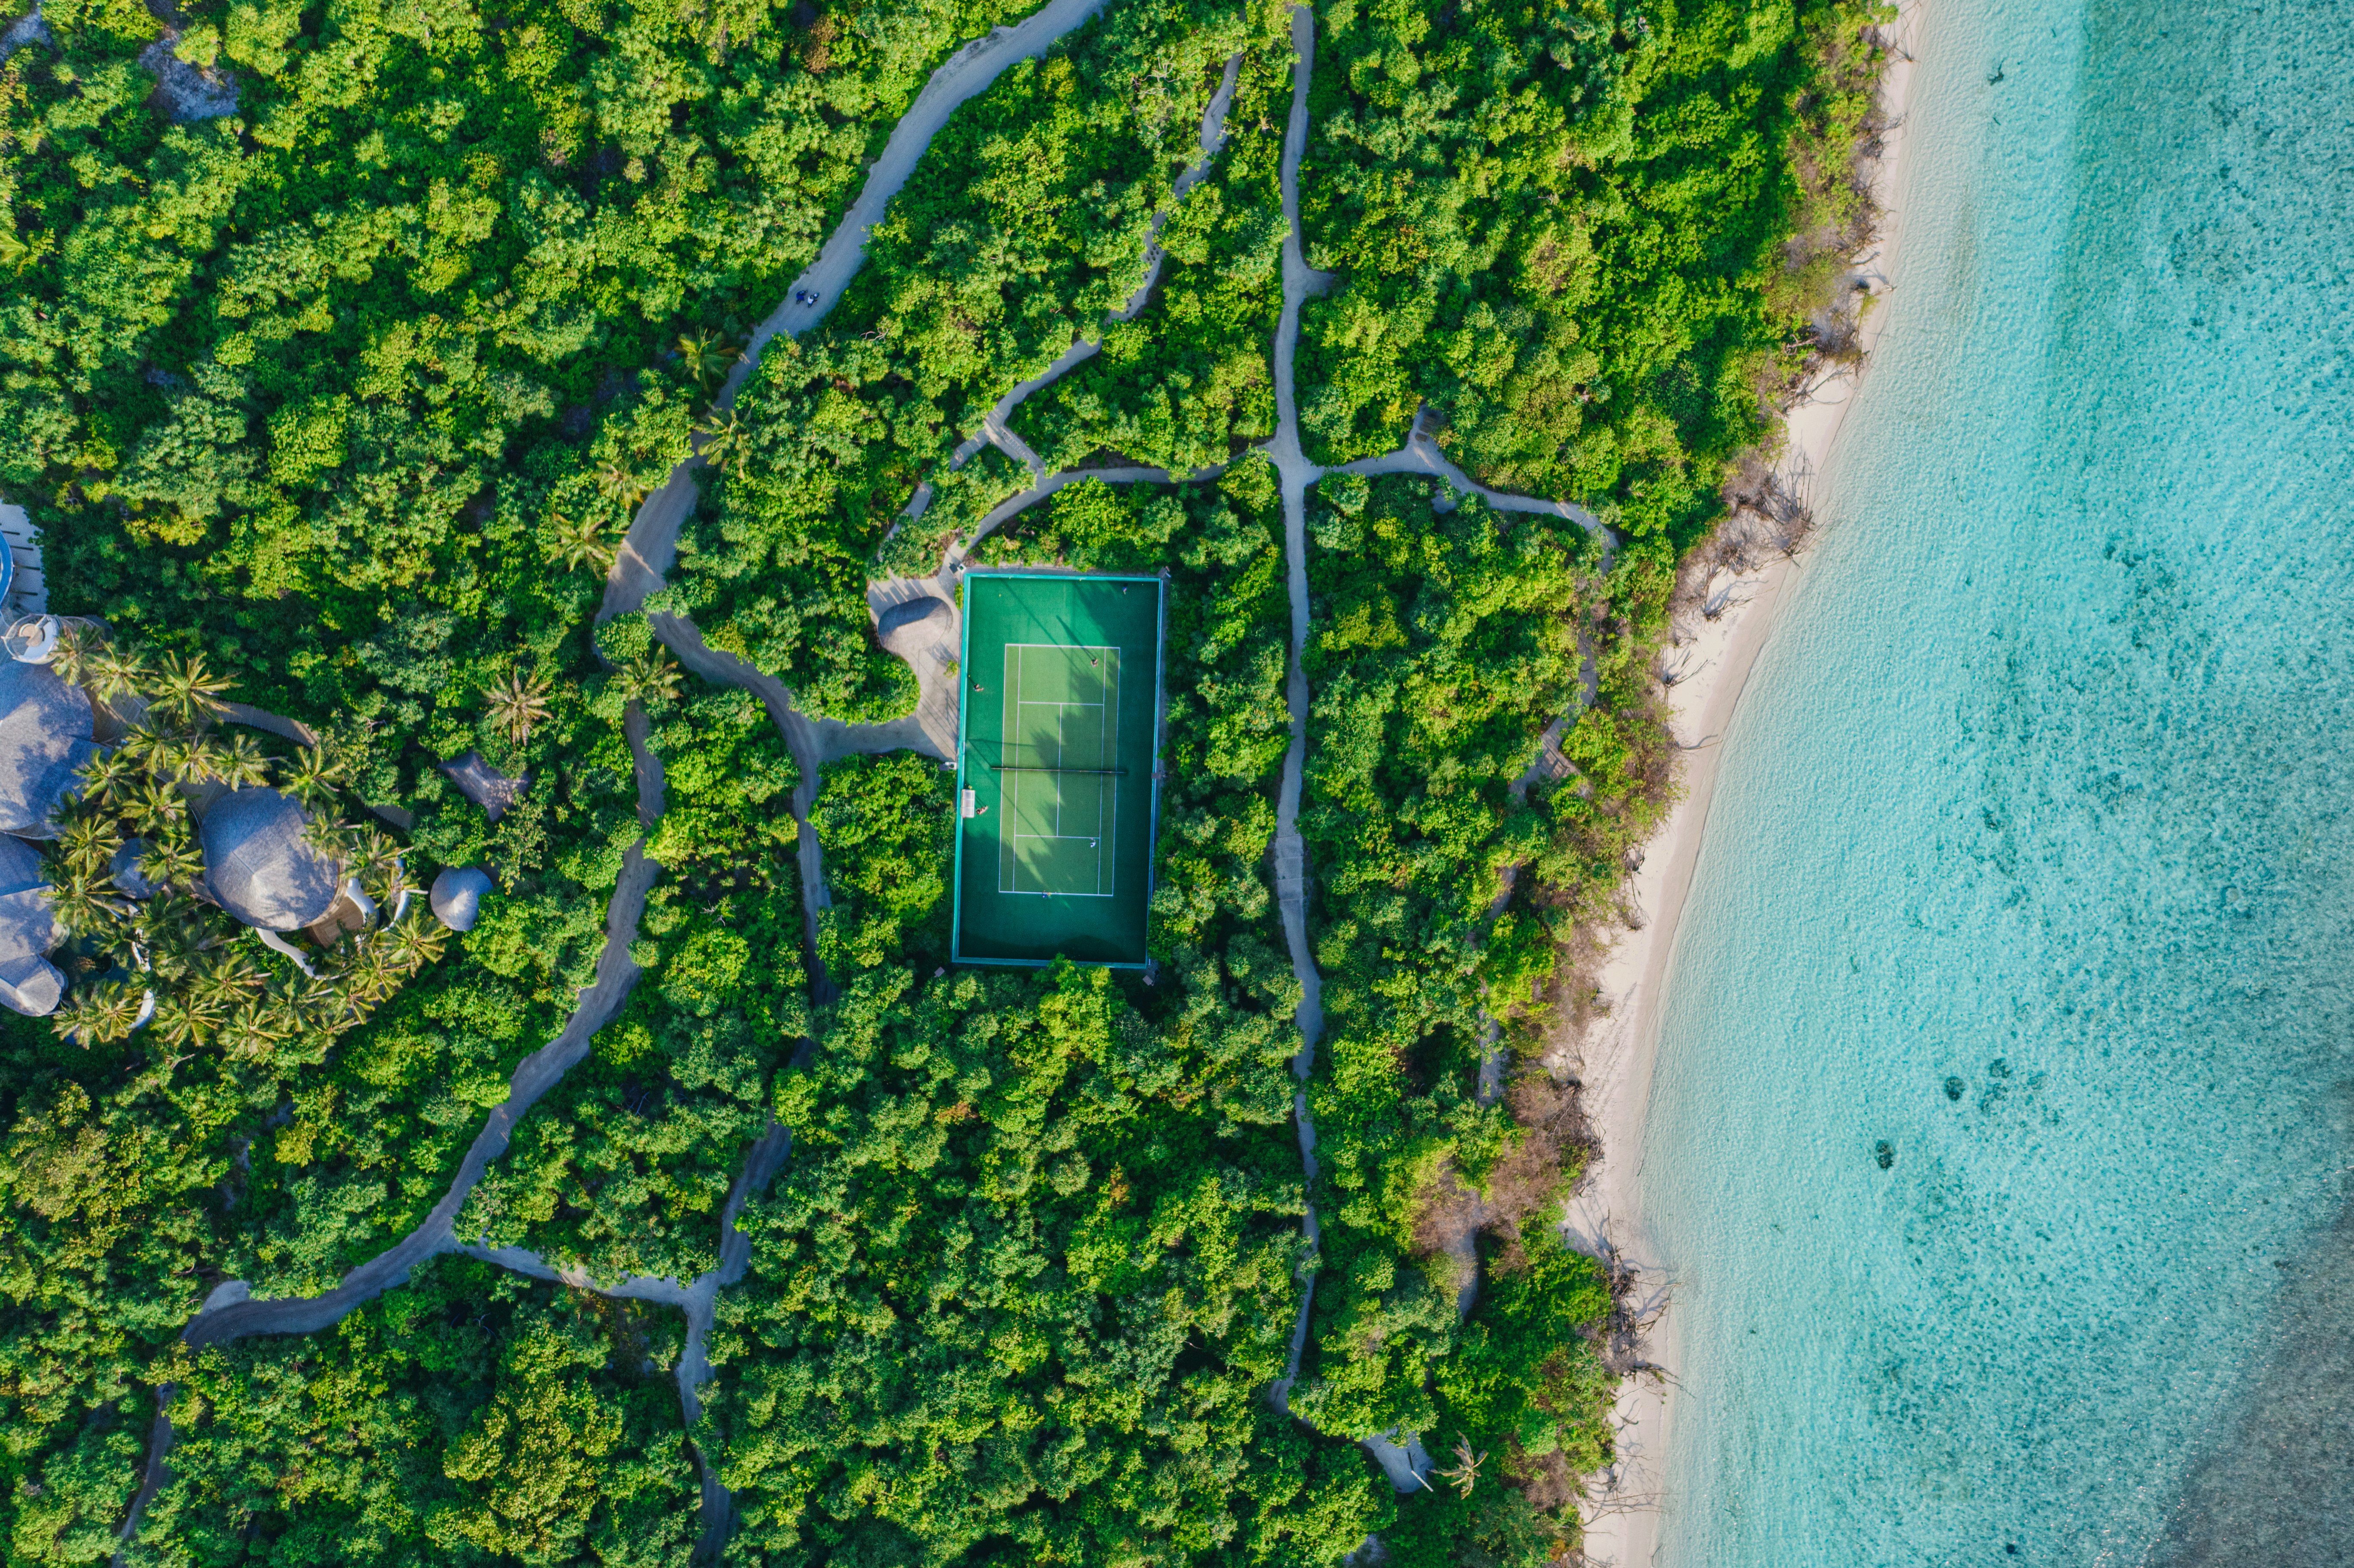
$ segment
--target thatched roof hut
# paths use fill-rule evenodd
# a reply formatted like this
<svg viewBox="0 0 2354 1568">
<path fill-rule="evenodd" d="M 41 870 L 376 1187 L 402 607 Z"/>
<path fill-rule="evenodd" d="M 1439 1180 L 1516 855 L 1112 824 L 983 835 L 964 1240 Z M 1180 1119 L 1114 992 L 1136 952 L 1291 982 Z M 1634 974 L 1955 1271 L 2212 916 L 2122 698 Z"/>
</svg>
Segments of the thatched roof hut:
<svg viewBox="0 0 2354 1568">
<path fill-rule="evenodd" d="M 44 956 L 61 938 L 47 893 L 39 854 L 16 838 L 0 835 L 0 1004 L 32 1017 L 51 1013 L 63 999 L 64 977 Z"/>
<path fill-rule="evenodd" d="M 89 695 L 46 665 L 0 660 L 0 832 L 48 838 L 55 832 L 54 818 L 59 805 L 78 789 L 77 773 L 101 751 L 92 740 L 94 715 Z"/>
<path fill-rule="evenodd" d="M 482 899 L 494 889 L 490 875 L 478 866 L 446 868 L 437 877 L 429 892 L 430 909 L 444 927 L 459 932 L 472 931 L 477 920 Z"/>
<path fill-rule="evenodd" d="M 207 889 L 213 900 L 245 925 L 273 932 L 292 931 L 315 924 L 332 910 L 341 887 L 340 867 L 312 846 L 304 837 L 306 815 L 296 802 L 270 788 L 249 788 L 226 793 L 207 810 L 197 830 L 206 865 Z"/>
</svg>

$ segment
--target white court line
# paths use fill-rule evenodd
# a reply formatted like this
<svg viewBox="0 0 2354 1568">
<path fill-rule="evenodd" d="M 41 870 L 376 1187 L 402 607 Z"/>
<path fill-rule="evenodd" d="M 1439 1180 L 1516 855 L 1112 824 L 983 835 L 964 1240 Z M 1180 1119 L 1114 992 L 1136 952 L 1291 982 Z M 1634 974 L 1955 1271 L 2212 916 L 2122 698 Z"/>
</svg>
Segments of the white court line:
<svg viewBox="0 0 2354 1568">
<path fill-rule="evenodd" d="M 1054 773 L 1055 791 L 1052 833 L 1025 833 L 1019 829 L 1022 773 L 1001 774 L 1000 894 L 1014 895 L 1111 898 L 1117 887 L 1107 887 L 1106 840 L 1117 844 L 1118 790 L 1097 775 L 1097 833 L 1061 833 L 1066 785 L 1060 768 L 1066 727 L 1063 716 L 1071 709 L 1096 709 L 1099 758 L 1107 767 L 1117 753 L 1118 734 L 1117 676 L 1121 651 L 1115 645 L 1079 645 L 1008 642 L 1005 646 L 1005 733 L 1008 739 L 1029 733 L 1021 725 L 1023 708 L 1055 708 Z M 1113 674 L 1097 676 L 1100 696 L 1095 702 L 1026 698 L 1023 694 L 1023 653 L 1030 650 L 1050 650 L 1057 653 L 1089 652 L 1110 657 Z M 1064 889 L 1023 889 L 1017 886 L 1023 842 L 1076 842 L 1083 838 L 1096 849 L 1096 891 L 1085 893 Z M 1077 667 L 1067 662 L 1060 667 L 1066 673 Z"/>
</svg>

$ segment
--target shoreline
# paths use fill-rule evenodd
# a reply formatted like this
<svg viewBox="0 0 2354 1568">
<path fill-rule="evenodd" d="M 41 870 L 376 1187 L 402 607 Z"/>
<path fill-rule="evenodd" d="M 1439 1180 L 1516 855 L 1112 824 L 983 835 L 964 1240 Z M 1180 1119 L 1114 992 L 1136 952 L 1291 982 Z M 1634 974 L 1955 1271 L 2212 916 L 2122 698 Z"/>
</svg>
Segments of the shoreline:
<svg viewBox="0 0 2354 1568">
<path fill-rule="evenodd" d="M 1623 1382 L 1613 1412 L 1616 1460 L 1585 1503 L 1585 1560 L 1597 1568 L 1649 1568 L 1658 1556 L 1666 1497 L 1666 1471 L 1678 1401 L 1673 1378 L 1683 1356 L 1660 1253 L 1639 1202 L 1644 1136 L 1659 1041 L 1668 969 L 1705 834 L 1726 735 L 1803 561 L 1777 552 L 1767 564 L 1744 572 L 1714 574 L 1704 592 L 1724 608 L 1689 625 L 1679 615 L 1670 658 L 1681 676 L 1668 691 L 1670 736 L 1682 753 L 1683 794 L 1649 844 L 1626 895 L 1645 923 L 1617 934 L 1596 980 L 1606 1012 L 1555 1052 L 1575 1072 L 1600 1156 L 1567 1207 L 1566 1233 L 1574 1246 L 1599 1256 L 1616 1255 L 1637 1270 L 1642 1297 L 1636 1314 L 1648 1323 L 1642 1358 L 1665 1374 Z M 1903 233 L 1902 181 L 1909 167 L 1907 119 L 1927 0 L 1904 0 L 1891 32 L 1892 55 L 1880 90 L 1888 127 L 1871 185 L 1882 217 L 1874 243 L 1850 270 L 1874 296 L 1860 329 L 1864 362 L 1827 379 L 1786 415 L 1787 445 L 1774 472 L 1784 489 L 1813 506 L 1820 496 L 1842 428 L 1887 323 L 1894 266 Z"/>
</svg>

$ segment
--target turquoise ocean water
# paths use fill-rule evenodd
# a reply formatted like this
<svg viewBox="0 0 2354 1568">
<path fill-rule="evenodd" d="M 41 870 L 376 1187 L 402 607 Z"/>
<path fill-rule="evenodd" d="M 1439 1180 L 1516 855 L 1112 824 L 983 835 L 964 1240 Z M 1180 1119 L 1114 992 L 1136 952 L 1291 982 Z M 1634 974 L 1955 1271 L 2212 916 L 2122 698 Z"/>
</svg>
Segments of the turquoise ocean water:
<svg viewBox="0 0 2354 1568">
<path fill-rule="evenodd" d="M 1744 698 L 1672 968 L 1642 1181 L 1645 1208 L 1678 1289 L 1684 1351 L 1661 1563 L 1678 1568 L 2354 1563 L 2354 5 L 2277 0 L 1929 0 L 1891 330 L 1819 509 L 1827 527 Z"/>
</svg>

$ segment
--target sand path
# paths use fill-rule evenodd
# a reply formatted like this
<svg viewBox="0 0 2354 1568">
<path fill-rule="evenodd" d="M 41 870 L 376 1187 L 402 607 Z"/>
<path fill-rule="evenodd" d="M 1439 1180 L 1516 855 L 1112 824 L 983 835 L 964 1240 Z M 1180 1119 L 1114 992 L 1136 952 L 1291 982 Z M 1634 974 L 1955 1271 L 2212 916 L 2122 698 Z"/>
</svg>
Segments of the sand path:
<svg viewBox="0 0 2354 1568">
<path fill-rule="evenodd" d="M 1305 493 L 1320 473 L 1305 458 L 1299 437 L 1294 367 L 1300 308 L 1316 277 L 1305 263 L 1299 227 L 1298 175 L 1309 128 L 1308 99 L 1312 77 L 1315 26 L 1312 10 L 1303 4 L 1290 11 L 1295 56 L 1294 89 L 1278 175 L 1286 229 L 1282 256 L 1282 302 L 1274 346 L 1274 376 L 1278 419 L 1276 435 L 1266 450 L 1278 469 L 1285 527 L 1286 578 L 1290 620 L 1286 695 L 1291 732 L 1279 785 L 1278 823 L 1272 851 L 1278 904 L 1291 966 L 1302 990 L 1297 1018 L 1301 1041 L 1293 1059 L 1296 1123 L 1305 1177 L 1311 1191 L 1318 1172 L 1314 1128 L 1306 1090 L 1322 1026 L 1320 983 L 1305 926 L 1307 863 L 1298 817 L 1303 783 L 1310 695 L 1302 662 L 1310 628 L 1310 607 L 1306 563 Z M 1298 1377 L 1307 1341 L 1315 1279 L 1307 1277 L 1276 1404 L 1288 1411 L 1288 1389 Z M 1320 1243 L 1320 1225 L 1311 1202 L 1303 1216 L 1303 1234 L 1312 1248 Z"/>
</svg>

